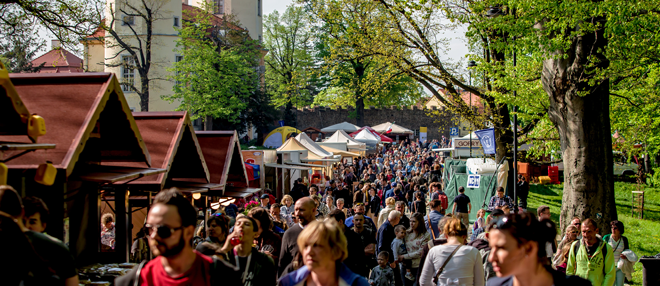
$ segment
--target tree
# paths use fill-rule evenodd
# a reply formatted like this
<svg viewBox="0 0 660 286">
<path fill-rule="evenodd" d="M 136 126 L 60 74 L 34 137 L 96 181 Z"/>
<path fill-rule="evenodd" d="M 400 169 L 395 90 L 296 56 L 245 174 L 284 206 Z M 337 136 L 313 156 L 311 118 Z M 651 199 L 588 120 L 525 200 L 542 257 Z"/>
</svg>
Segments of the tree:
<svg viewBox="0 0 660 286">
<path fill-rule="evenodd" d="M 141 111 L 149 111 L 150 87 L 154 81 L 165 80 L 165 76 L 149 74 L 154 64 L 152 49 L 158 44 L 154 37 L 154 31 L 157 21 L 167 19 L 163 8 L 166 0 L 137 0 L 135 1 L 119 1 L 114 5 L 110 4 L 108 8 L 109 12 L 100 24 L 101 29 L 106 31 L 109 36 L 105 38 L 105 48 L 113 50 L 113 54 L 105 58 L 105 67 L 120 67 L 137 72 L 139 79 L 135 80 L 122 81 L 121 85 L 139 95 Z M 129 53 L 130 57 L 122 57 L 124 53 Z"/>
<path fill-rule="evenodd" d="M 337 90 L 344 89 L 343 95 L 351 95 L 355 108 L 355 117 L 358 125 L 364 125 L 364 109 L 367 102 L 376 106 L 398 105 L 414 103 L 422 96 L 421 89 L 417 83 L 410 79 L 407 75 L 392 67 L 390 63 L 381 59 L 378 54 L 369 49 L 365 49 L 364 45 L 374 45 L 378 42 L 364 43 L 362 37 L 364 31 L 372 32 L 374 26 L 384 15 L 372 1 L 347 1 L 320 0 L 316 1 L 302 1 L 313 16 L 316 22 L 320 22 L 318 35 L 320 55 L 323 59 L 323 67 L 325 72 L 331 80 L 331 85 Z"/>
<path fill-rule="evenodd" d="M 40 30 L 37 28 L 43 28 L 52 34 L 60 41 L 62 45 L 72 50 L 77 50 L 77 46 L 81 37 L 85 37 L 91 35 L 98 25 L 105 1 L 99 0 L 84 1 L 74 0 L 0 0 L 0 33 L 3 37 L 17 33 L 23 33 L 28 30 Z M 21 25 L 24 20 L 33 24 L 32 26 L 28 27 Z"/>
<path fill-rule="evenodd" d="M 319 91 L 322 84 L 317 77 L 317 68 L 314 58 L 314 35 L 311 24 L 304 10 L 296 6 L 289 6 L 281 16 L 277 10 L 265 17 L 264 24 L 265 33 L 264 38 L 264 46 L 269 51 L 265 58 L 267 67 L 266 74 L 266 83 L 269 89 L 274 93 L 273 102 L 277 107 L 285 105 L 284 117 L 285 125 L 295 126 L 297 121 L 295 117 L 294 107 L 300 107 L 308 105 Z"/>
<path fill-rule="evenodd" d="M 0 40 L 0 59 L 3 63 L 10 73 L 33 72 L 38 72 L 45 63 L 38 66 L 33 66 L 32 61 L 36 56 L 36 54 L 44 50 L 45 46 L 45 41 L 39 38 L 34 27 L 34 21 L 24 13 L 22 17 L 13 18 L 14 21 L 11 27 L 6 25 L 6 23 L 0 23 L 0 30 L 5 31 L 12 31 Z"/>
<path fill-rule="evenodd" d="M 200 10 L 189 16 L 193 22 L 184 22 L 183 27 L 179 30 L 180 38 L 177 42 L 177 52 L 182 55 L 182 60 L 178 61 L 170 70 L 174 75 L 170 77 L 177 82 L 174 88 L 174 94 L 166 97 L 169 101 L 178 100 L 182 103 L 177 109 L 190 111 L 193 118 L 210 118 L 231 123 L 237 123 L 242 111 L 247 107 L 249 98 L 259 86 L 256 68 L 259 55 L 259 51 L 252 40 L 246 40 L 247 35 L 244 30 L 229 24 L 226 18 L 222 21 L 223 25 L 218 26 L 217 19 L 214 23 L 215 16 L 209 13 L 210 4 L 206 10 Z M 241 45 L 234 43 L 234 37 L 239 37 Z"/>
</svg>

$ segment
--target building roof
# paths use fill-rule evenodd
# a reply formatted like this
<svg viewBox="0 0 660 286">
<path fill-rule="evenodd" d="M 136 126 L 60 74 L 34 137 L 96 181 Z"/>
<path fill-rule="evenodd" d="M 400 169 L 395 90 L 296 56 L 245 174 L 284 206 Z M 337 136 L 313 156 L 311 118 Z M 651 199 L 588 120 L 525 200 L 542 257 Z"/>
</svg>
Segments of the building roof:
<svg viewBox="0 0 660 286">
<path fill-rule="evenodd" d="M 207 164 L 208 170 L 210 174 L 210 182 L 222 185 L 223 190 L 227 190 L 227 187 L 247 187 L 248 183 L 247 174 L 236 131 L 196 131 L 197 138 Z"/>
<path fill-rule="evenodd" d="M 198 7 L 189 5 L 182 3 L 182 17 L 184 21 L 194 22 L 196 16 L 201 13 L 208 13 L 202 9 Z M 211 22 L 214 26 L 218 26 L 225 25 L 224 19 L 219 16 L 214 14 L 210 14 L 211 16 Z M 232 29 L 238 30 L 242 30 L 243 28 L 234 25 L 230 23 L 226 24 Z"/>
<path fill-rule="evenodd" d="M 38 57 L 31 62 L 34 66 L 38 66 L 44 64 L 42 68 L 38 73 L 50 73 L 73 72 L 83 72 L 82 66 L 83 64 L 83 60 L 70 52 L 62 48 L 55 48 L 50 51 Z"/>
<path fill-rule="evenodd" d="M 18 169 L 36 169 L 41 162 L 50 161 L 56 168 L 66 170 L 66 176 L 71 175 L 77 162 L 141 162 L 149 167 L 151 159 L 144 142 L 128 106 L 115 75 L 110 73 L 35 74 L 31 73 L 9 75 L 23 102 L 30 112 L 42 116 L 47 123 L 47 133 L 39 139 L 45 142 L 56 144 L 56 149 L 28 153 L 9 162 L 8 167 Z M 0 141 L 13 142 L 30 142 L 26 136 L 0 136 Z"/>
<path fill-rule="evenodd" d="M 207 183 L 211 178 L 189 116 L 184 110 L 179 112 L 134 112 L 133 116 L 139 129 L 150 152 L 153 167 L 168 170 L 164 173 L 146 177 L 130 182 L 134 185 L 150 185 L 156 187 L 155 192 L 165 188 L 173 180 Z"/>
</svg>

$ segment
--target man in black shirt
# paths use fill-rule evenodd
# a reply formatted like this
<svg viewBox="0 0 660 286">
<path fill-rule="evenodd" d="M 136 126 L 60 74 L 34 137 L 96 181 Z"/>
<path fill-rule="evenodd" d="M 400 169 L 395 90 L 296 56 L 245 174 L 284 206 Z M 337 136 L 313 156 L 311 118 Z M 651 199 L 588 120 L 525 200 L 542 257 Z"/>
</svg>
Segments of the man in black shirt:
<svg viewBox="0 0 660 286">
<path fill-rule="evenodd" d="M 361 240 L 359 235 L 351 230 L 352 229 L 347 228 L 344 222 L 346 218 L 344 212 L 338 209 L 335 209 L 328 214 L 328 218 L 335 219 L 347 239 L 347 243 L 348 257 L 344 260 L 344 264 L 355 273 L 363 273 L 367 271 L 365 267 L 364 247 Z"/>
<path fill-rule="evenodd" d="M 297 243 L 297 239 L 304 227 L 314 220 L 314 213 L 316 206 L 313 200 L 308 197 L 303 197 L 296 202 L 294 215 L 298 218 L 298 224 L 295 224 L 285 232 L 282 238 L 282 243 L 280 251 L 278 271 L 279 277 L 281 277 L 289 272 L 297 269 L 302 265 L 300 261 L 297 261 L 299 252 Z"/>
<path fill-rule="evenodd" d="M 454 205 L 452 211 L 456 215 L 466 227 L 469 226 L 469 214 L 471 211 L 471 205 L 470 198 L 464 194 L 465 190 L 462 186 L 458 188 L 459 195 L 455 197 L 453 201 Z"/>
<path fill-rule="evenodd" d="M 358 235 L 364 247 L 364 257 L 363 261 L 365 265 L 363 269 L 365 269 L 364 273 L 357 273 L 366 277 L 371 269 L 377 264 L 375 254 L 376 248 L 376 244 L 375 233 L 369 230 L 364 227 L 365 223 L 365 218 L 363 214 L 355 214 L 353 217 L 353 221 L 354 225 L 352 231 Z"/>
<path fill-rule="evenodd" d="M 25 227 L 23 222 L 24 210 L 22 201 L 17 192 L 12 187 L 6 186 L 0 186 L 0 211 L 4 212 L 15 219 L 16 222 L 30 241 L 35 251 L 46 263 L 64 283 L 61 285 L 72 286 L 77 286 L 79 281 L 74 259 L 69 250 L 64 244 L 53 240 L 43 234 L 30 230 Z"/>
<path fill-rule="evenodd" d="M 302 183 L 302 179 L 298 178 L 294 183 L 294 187 L 292 189 L 289 194 L 292 198 L 294 203 L 299 199 L 306 196 L 310 196 L 308 192 L 306 192 L 306 187 Z"/>
<path fill-rule="evenodd" d="M 405 210 L 405 202 L 403 201 L 397 201 L 395 205 L 395 209 L 401 213 L 400 221 L 399 224 L 404 226 L 407 230 L 410 226 L 410 219 L 406 216 L 404 212 Z"/>
</svg>

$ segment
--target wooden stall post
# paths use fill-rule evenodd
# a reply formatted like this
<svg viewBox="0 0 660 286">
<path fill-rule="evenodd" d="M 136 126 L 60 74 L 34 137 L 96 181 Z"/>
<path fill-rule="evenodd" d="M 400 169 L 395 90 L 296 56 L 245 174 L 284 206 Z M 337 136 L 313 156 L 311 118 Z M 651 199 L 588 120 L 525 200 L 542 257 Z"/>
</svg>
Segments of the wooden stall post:
<svg viewBox="0 0 660 286">
<path fill-rule="evenodd" d="M 116 230 L 115 237 L 115 250 L 117 262 L 128 262 L 130 248 L 129 245 L 130 239 L 129 237 L 131 232 L 129 228 L 128 209 L 128 196 L 129 194 L 126 188 L 120 187 L 115 189 L 115 211 L 116 219 L 115 226 Z"/>
</svg>

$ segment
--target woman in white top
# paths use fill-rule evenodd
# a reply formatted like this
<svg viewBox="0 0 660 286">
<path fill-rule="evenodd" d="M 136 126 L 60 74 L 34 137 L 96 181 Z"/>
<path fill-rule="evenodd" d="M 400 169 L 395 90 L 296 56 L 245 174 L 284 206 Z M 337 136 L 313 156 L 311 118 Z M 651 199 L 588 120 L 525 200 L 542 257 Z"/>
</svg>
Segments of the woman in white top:
<svg viewBox="0 0 660 286">
<path fill-rule="evenodd" d="M 379 228 L 388 218 L 389 214 L 391 211 L 395 210 L 395 204 L 396 202 L 394 197 L 390 197 L 385 200 L 386 202 L 386 207 L 381 210 L 378 215 L 377 226 L 375 227 Z"/>
<path fill-rule="evenodd" d="M 451 254 L 455 250 L 460 247 L 446 264 L 443 271 L 439 276 L 437 285 L 445 285 L 447 284 L 483 286 L 485 283 L 484 273 L 481 255 L 477 249 L 473 247 L 464 245 L 467 235 L 467 227 L 461 223 L 459 219 L 455 218 L 448 218 L 442 231 L 447 237 L 447 243 L 433 247 L 428 253 L 420 278 L 420 285 L 425 286 L 435 286 L 434 280 L 438 271 L 445 263 Z"/>
</svg>

